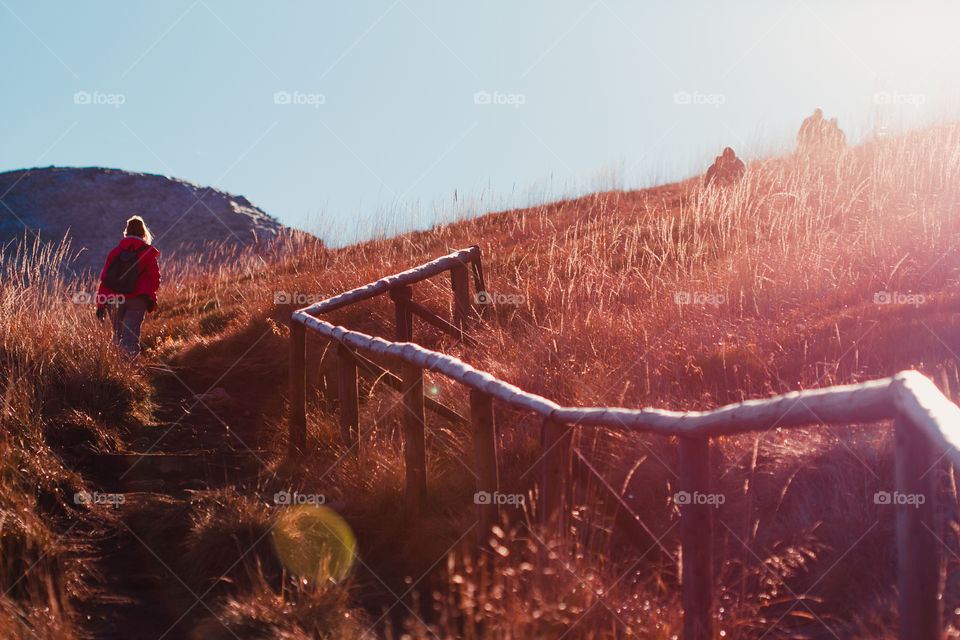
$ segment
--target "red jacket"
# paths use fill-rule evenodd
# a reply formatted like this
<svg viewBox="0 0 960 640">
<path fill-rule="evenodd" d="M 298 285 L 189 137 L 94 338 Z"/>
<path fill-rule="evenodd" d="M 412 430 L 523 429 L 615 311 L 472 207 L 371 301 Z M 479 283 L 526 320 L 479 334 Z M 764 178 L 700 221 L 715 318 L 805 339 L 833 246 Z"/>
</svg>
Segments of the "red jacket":
<svg viewBox="0 0 960 640">
<path fill-rule="evenodd" d="M 134 291 L 129 297 L 134 297 L 138 295 L 146 295 L 155 303 L 161 279 L 157 258 L 160 252 L 154 247 L 149 246 L 139 254 L 139 264 L 141 273 Z M 112 260 L 125 249 L 134 250 L 146 244 L 143 240 L 134 236 L 127 236 L 108 254 L 101 277 L 97 298 L 97 307 L 102 307 L 114 297 L 120 295 L 106 287 L 103 283 L 108 268 Z"/>
</svg>

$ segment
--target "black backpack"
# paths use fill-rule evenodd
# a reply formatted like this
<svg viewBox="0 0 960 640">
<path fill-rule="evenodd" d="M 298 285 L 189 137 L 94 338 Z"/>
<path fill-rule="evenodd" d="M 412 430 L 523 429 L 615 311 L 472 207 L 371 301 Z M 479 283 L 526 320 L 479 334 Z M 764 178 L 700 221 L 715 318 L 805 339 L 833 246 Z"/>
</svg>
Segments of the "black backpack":
<svg viewBox="0 0 960 640">
<path fill-rule="evenodd" d="M 135 250 L 125 249 L 118 254 L 108 265 L 103 281 L 104 285 L 113 292 L 120 294 L 130 294 L 134 292 L 140 276 L 139 260 L 140 254 L 143 250 L 147 249 L 149 245 L 144 244 Z"/>
</svg>

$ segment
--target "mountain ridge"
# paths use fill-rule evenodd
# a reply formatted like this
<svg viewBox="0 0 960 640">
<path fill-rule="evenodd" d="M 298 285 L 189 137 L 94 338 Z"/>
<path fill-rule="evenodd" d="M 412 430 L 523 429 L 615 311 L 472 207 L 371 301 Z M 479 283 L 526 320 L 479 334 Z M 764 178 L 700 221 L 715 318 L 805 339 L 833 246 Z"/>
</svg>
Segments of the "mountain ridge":
<svg viewBox="0 0 960 640">
<path fill-rule="evenodd" d="M 211 244 L 222 248 L 258 244 L 275 237 L 288 228 L 243 196 L 200 185 L 177 177 L 102 167 L 66 167 L 51 166 L 0 172 L 0 245 L 25 237 L 40 237 L 42 241 L 58 241 L 68 236 L 76 255 L 71 267 L 77 270 L 95 270 L 122 235 L 125 220 L 136 213 L 144 218 L 154 235 L 154 244 L 165 255 L 215 260 L 218 254 L 208 251 Z"/>
</svg>

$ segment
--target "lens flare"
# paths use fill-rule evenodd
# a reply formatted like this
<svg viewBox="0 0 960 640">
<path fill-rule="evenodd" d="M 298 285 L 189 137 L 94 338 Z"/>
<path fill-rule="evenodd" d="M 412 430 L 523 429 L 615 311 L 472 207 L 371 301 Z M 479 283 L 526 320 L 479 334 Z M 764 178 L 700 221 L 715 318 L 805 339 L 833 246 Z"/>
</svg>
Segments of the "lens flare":
<svg viewBox="0 0 960 640">
<path fill-rule="evenodd" d="M 286 569 L 301 579 L 312 582 L 341 581 L 349 575 L 356 558 L 356 538 L 346 521 L 331 509 L 323 506 L 306 504 L 284 509 L 271 533 L 272 546 L 279 560 Z"/>
</svg>

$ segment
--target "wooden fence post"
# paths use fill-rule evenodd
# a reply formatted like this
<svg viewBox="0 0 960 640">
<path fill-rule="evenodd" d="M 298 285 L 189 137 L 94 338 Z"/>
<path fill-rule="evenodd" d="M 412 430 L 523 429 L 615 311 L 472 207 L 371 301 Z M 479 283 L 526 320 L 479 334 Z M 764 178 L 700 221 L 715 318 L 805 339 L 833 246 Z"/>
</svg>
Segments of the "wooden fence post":
<svg viewBox="0 0 960 640">
<path fill-rule="evenodd" d="M 493 397 L 476 389 L 470 389 L 471 420 L 473 429 L 474 457 L 474 467 L 477 477 L 477 492 L 475 496 L 479 519 L 478 542 L 483 547 L 492 527 L 499 524 L 499 511 L 495 499 L 495 494 L 499 489 L 495 422 L 493 408 Z"/>
<path fill-rule="evenodd" d="M 462 329 L 472 314 L 472 307 L 470 299 L 469 274 L 466 264 L 458 264 L 450 269 L 451 284 L 454 296 L 454 320 Z"/>
<path fill-rule="evenodd" d="M 943 637 L 943 613 L 940 595 L 943 578 L 935 521 L 937 460 L 934 448 L 924 434 L 911 423 L 906 416 L 900 415 L 894 420 L 895 432 L 895 491 L 888 502 L 893 504 L 896 511 L 900 629 L 900 640 L 938 640 Z"/>
<path fill-rule="evenodd" d="M 683 640 L 712 640 L 714 628 L 712 607 L 713 603 L 712 540 L 712 523 L 715 500 L 711 500 L 710 477 L 710 438 L 679 436 L 679 490 L 675 497 L 681 512 L 680 532 L 682 551 L 681 581 L 684 618 Z"/>
<path fill-rule="evenodd" d="M 426 480 L 425 427 L 423 384 L 423 370 L 415 365 L 402 361 L 401 365 L 404 450 L 406 473 L 406 506 L 413 515 L 419 514 L 426 499 Z"/>
<path fill-rule="evenodd" d="M 359 450 L 359 405 L 358 382 L 358 367 L 357 362 L 349 348 L 342 343 L 338 342 L 337 351 L 338 377 L 338 390 L 341 436 L 344 443 L 349 446 L 357 445 Z"/>
<path fill-rule="evenodd" d="M 288 422 L 289 436 L 289 451 L 291 455 L 304 452 L 306 440 L 306 331 L 304 325 L 296 321 L 291 321 L 290 327 L 289 400 L 290 404 Z"/>
<path fill-rule="evenodd" d="M 489 300 L 489 295 L 487 291 L 485 281 L 483 275 L 482 263 L 479 255 L 475 261 L 471 263 L 474 275 L 475 299 L 478 303 L 472 307 L 474 314 L 478 317 L 483 317 Z"/>
<path fill-rule="evenodd" d="M 551 531 L 562 536 L 566 533 L 565 501 L 570 477 L 571 465 L 572 429 L 547 417 L 543 422 L 541 442 L 543 454 L 540 494 L 541 504 L 541 521 L 545 531 Z"/>
<path fill-rule="evenodd" d="M 390 296 L 395 305 L 396 331 L 396 340 L 399 342 L 412 342 L 412 329 L 413 313 L 409 306 L 405 304 L 405 300 L 412 298 L 412 286 L 403 286 L 390 290 Z"/>
</svg>

